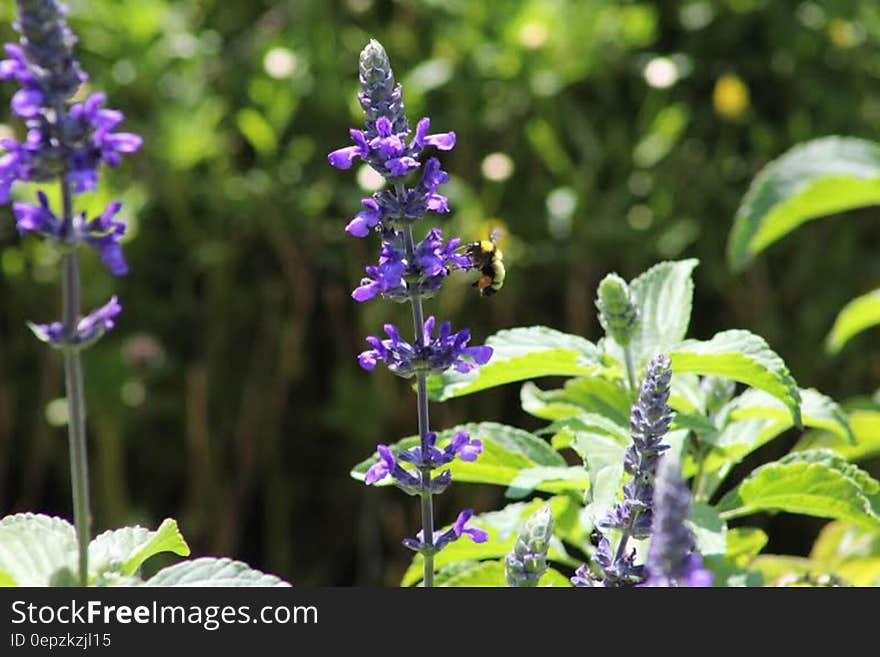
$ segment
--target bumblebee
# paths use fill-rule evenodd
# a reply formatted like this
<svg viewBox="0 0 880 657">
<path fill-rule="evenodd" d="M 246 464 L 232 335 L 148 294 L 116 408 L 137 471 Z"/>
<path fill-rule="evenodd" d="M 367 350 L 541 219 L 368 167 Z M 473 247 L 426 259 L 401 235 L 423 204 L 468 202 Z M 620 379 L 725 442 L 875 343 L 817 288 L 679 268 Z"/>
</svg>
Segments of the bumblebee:
<svg viewBox="0 0 880 657">
<path fill-rule="evenodd" d="M 502 252 L 496 245 L 500 233 L 496 230 L 490 234 L 489 239 L 473 242 L 466 245 L 466 253 L 471 259 L 475 268 L 479 269 L 481 276 L 472 284 L 479 289 L 481 296 L 490 296 L 496 293 L 503 286 L 506 274 Z"/>
</svg>

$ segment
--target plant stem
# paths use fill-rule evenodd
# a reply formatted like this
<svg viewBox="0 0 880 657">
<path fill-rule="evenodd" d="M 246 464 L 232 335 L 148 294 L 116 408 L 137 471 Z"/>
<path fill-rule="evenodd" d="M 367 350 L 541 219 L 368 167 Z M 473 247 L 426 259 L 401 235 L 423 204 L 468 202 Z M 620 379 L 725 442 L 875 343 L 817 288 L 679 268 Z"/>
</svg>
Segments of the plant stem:
<svg viewBox="0 0 880 657">
<path fill-rule="evenodd" d="M 88 547 L 90 540 L 90 530 L 88 464 L 85 423 L 85 399 L 82 366 L 79 350 L 67 344 L 64 348 L 64 358 L 66 393 L 68 408 L 68 430 L 74 517 L 79 553 L 79 582 L 81 586 L 88 586 Z M 63 255 L 62 274 L 63 319 L 67 338 L 72 340 L 75 335 L 80 311 L 80 283 L 78 257 L 74 249 Z M 68 183 L 62 178 L 61 183 L 64 217 L 64 231 L 72 230 L 73 215 L 71 190 Z"/>
<path fill-rule="evenodd" d="M 428 553 L 424 554 L 424 587 L 433 587 L 434 579 L 434 560 L 432 552 L 434 527 L 432 494 L 428 488 L 431 480 L 431 467 L 421 468 L 423 488 L 420 495 L 421 499 L 422 530 L 423 540 L 428 548 Z M 417 382 L 417 401 L 420 444 L 423 455 L 428 453 L 427 436 L 429 432 L 429 405 L 427 391 L 427 376 L 423 371 L 416 374 Z M 416 347 L 424 346 L 424 313 L 421 296 L 416 294 L 410 296 Z M 414 258 L 414 238 L 411 224 L 407 224 L 404 233 L 404 244 L 408 262 L 412 262 Z"/>
<path fill-rule="evenodd" d="M 629 387 L 632 394 L 637 395 L 638 391 L 635 368 L 633 358 L 631 346 L 628 344 L 623 348 L 624 352 L 625 366 Z"/>
</svg>

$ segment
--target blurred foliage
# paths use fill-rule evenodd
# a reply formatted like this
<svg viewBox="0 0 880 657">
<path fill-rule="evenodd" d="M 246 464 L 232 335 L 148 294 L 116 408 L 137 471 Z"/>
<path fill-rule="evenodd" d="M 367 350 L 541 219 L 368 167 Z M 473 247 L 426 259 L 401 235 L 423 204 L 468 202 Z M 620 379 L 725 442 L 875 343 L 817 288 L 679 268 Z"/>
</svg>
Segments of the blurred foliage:
<svg viewBox="0 0 880 657">
<path fill-rule="evenodd" d="M 478 339 L 501 328 L 542 323 L 594 339 L 600 335 L 593 308 L 594 286 L 611 269 L 628 278 L 659 259 L 700 257 L 692 336 L 703 338 L 732 325 L 764 335 L 804 386 L 816 386 L 837 399 L 873 389 L 880 380 L 879 335 L 859 335 L 836 359 L 822 355 L 821 344 L 840 305 L 880 281 L 880 225 L 873 221 L 814 222 L 764 254 L 748 272 L 735 277 L 726 270 L 723 248 L 738 204 L 756 170 L 797 142 L 832 133 L 876 139 L 880 119 L 880 6 L 870 0 L 848 2 L 536 0 L 293 0 L 238 2 L 212 0 L 80 0 L 69 3 L 85 68 L 146 141 L 145 149 L 108 177 L 95 203 L 120 195 L 131 227 L 127 250 L 133 273 L 114 282 L 90 255 L 84 259 L 85 300 L 95 305 L 117 289 L 126 311 L 118 328 L 86 357 L 96 529 L 177 516 L 195 555 L 227 553 L 301 584 L 395 584 L 410 558 L 396 541 L 417 528 L 417 506 L 393 491 L 365 490 L 346 473 L 370 446 L 412 433 L 416 405 L 405 384 L 382 372 L 367 376 L 354 361 L 366 336 L 390 318 L 405 323 L 404 308 L 352 302 L 349 292 L 374 254 L 374 243 L 348 238 L 341 230 L 373 180 L 366 169 L 343 176 L 326 165 L 325 153 L 347 142 L 347 128 L 360 122 L 355 96 L 357 53 L 370 36 L 382 40 L 403 83 L 409 116 L 431 115 L 436 130 L 456 130 L 459 145 L 446 162 L 454 211 L 443 230 L 474 240 L 496 225 L 506 229 L 507 282 L 502 293 L 486 301 L 457 278 L 428 309 L 472 329 Z M 57 257 L 35 240 L 18 240 L 10 211 L 3 207 L 0 220 L 0 512 L 30 509 L 69 515 L 66 437 L 57 399 L 63 389 L 59 358 L 35 343 L 24 322 L 58 315 Z M 466 420 L 493 420 L 529 427 L 514 387 L 434 406 L 434 425 L 441 429 Z M 466 503 L 479 511 L 495 507 L 497 491 L 462 484 L 440 499 L 441 519 Z M 807 554 L 816 528 L 796 525 L 773 551 Z M 12 3 L 2 3 L 1 36 L 11 39 Z"/>
</svg>

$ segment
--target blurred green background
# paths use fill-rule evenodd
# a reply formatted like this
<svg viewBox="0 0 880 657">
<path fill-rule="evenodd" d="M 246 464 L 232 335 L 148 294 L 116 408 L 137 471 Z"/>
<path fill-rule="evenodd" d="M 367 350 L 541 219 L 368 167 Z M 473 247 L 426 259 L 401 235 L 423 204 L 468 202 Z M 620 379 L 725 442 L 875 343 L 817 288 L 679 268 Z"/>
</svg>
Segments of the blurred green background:
<svg viewBox="0 0 880 657">
<path fill-rule="evenodd" d="M 304 585 L 396 584 L 409 556 L 397 541 L 418 528 L 417 505 L 396 490 L 368 490 L 348 477 L 349 467 L 383 443 L 415 431 L 415 402 L 405 384 L 383 370 L 368 376 L 355 363 L 364 338 L 390 319 L 406 323 L 405 308 L 383 303 L 355 304 L 348 295 L 377 251 L 375 241 L 349 238 L 342 229 L 373 182 L 368 170 L 335 171 L 326 164 L 326 152 L 347 144 L 347 130 L 361 121 L 355 97 L 357 54 L 371 36 L 383 42 L 402 83 L 411 119 L 430 114 L 435 131 L 456 130 L 459 146 L 444 159 L 453 214 L 442 223 L 445 232 L 475 240 L 503 226 L 508 275 L 503 292 L 487 301 L 455 276 L 428 311 L 472 328 L 477 340 L 505 327 L 541 323 L 596 339 L 601 336 L 592 301 L 596 284 L 611 269 L 630 279 L 657 260 L 699 256 L 692 337 L 706 338 L 722 328 L 743 327 L 765 336 L 804 387 L 814 386 L 839 399 L 873 390 L 880 381 L 880 334 L 863 334 L 834 360 L 821 352 L 821 341 L 844 302 L 880 283 L 880 226 L 872 209 L 810 224 L 774 247 L 741 277 L 728 273 L 724 246 L 738 202 L 758 168 L 801 140 L 836 133 L 877 139 L 880 122 L 880 8 L 877 2 L 522 0 L 302 0 L 72 0 L 70 18 L 86 70 L 145 139 L 144 150 L 107 176 L 93 206 L 121 196 L 130 231 L 126 249 L 132 272 L 114 281 L 89 252 L 84 258 L 85 300 L 91 307 L 118 291 L 125 310 L 117 329 L 86 355 L 95 528 L 176 517 L 196 554 L 231 554 Z M 70 516 L 61 362 L 32 338 L 24 322 L 58 315 L 58 257 L 35 239 L 18 240 L 9 207 L 0 208 L 0 513 L 29 509 Z M 443 428 L 465 420 L 496 420 L 527 427 L 537 426 L 518 409 L 518 385 L 433 407 L 433 426 Z M 500 504 L 500 490 L 461 484 L 439 499 L 439 518 L 448 522 L 464 504 L 484 511 Z M 790 525 L 779 518 L 770 551 L 806 552 L 817 525 Z M 12 2 L 0 6 L 0 32 L 11 39 Z M 5 112 L 0 132 L 20 131 Z"/>
</svg>

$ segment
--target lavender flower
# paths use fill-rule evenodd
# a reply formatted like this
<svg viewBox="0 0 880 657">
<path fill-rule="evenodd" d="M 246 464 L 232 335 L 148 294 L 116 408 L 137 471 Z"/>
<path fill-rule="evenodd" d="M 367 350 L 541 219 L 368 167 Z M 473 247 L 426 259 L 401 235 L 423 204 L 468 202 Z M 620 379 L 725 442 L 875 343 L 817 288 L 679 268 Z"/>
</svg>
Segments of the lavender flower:
<svg viewBox="0 0 880 657">
<path fill-rule="evenodd" d="M 432 479 L 433 470 L 458 458 L 471 462 L 482 452 L 482 443 L 463 433 L 456 434 L 443 450 L 436 448 L 436 434 L 429 430 L 429 407 L 427 395 L 427 375 L 453 369 L 465 373 L 489 361 L 493 350 L 486 346 L 469 347 L 470 333 L 466 328 L 453 333 L 450 322 L 442 322 L 435 337 L 435 317 L 424 318 L 423 301 L 434 296 L 453 270 L 477 267 L 457 237 L 445 241 L 439 228 L 431 228 L 420 242 L 415 240 L 413 224 L 430 213 L 448 213 L 448 199 L 437 190 L 449 180 L 436 157 L 423 159 L 428 148 L 449 152 L 455 145 L 454 132 L 430 134 L 430 120 L 423 117 L 412 131 L 404 110 L 402 89 L 395 79 L 386 51 L 373 39 L 360 54 L 359 70 L 360 90 L 358 98 L 365 115 L 364 129 L 350 129 L 351 145 L 329 152 L 328 163 L 339 169 L 350 169 L 356 160 L 361 160 L 385 177 L 387 188 L 361 200 L 362 208 L 344 230 L 360 239 L 375 231 L 382 238 L 378 264 L 366 267 L 366 275 L 351 295 L 359 303 L 378 297 L 411 304 L 416 335 L 412 343 L 403 339 L 395 325 L 385 324 L 386 340 L 372 335 L 366 339 L 371 348 L 357 357 L 362 369 L 373 370 L 380 360 L 397 376 L 416 379 L 419 426 L 419 445 L 395 455 L 387 445 L 379 445 L 379 460 L 368 471 L 365 479 L 368 486 L 389 477 L 403 491 L 420 496 L 423 528 L 416 539 L 405 539 L 404 545 L 424 555 L 425 586 L 433 585 L 433 554 L 465 533 L 478 543 L 487 539 L 485 532 L 465 526 L 473 511 L 462 512 L 451 529 L 444 532 L 434 532 L 433 495 L 443 492 L 453 479 L 448 468 Z M 408 182 L 422 170 L 414 184 Z"/>
<path fill-rule="evenodd" d="M 416 539 L 407 538 L 403 540 L 403 544 L 410 549 L 423 554 L 440 552 L 446 545 L 466 535 L 475 543 L 482 543 L 488 541 L 488 533 L 482 529 L 466 525 L 474 513 L 472 509 L 466 509 L 460 512 L 452 527 L 444 532 L 439 531 L 433 532 L 433 541 L 429 544 L 424 541 L 424 532 L 419 532 Z"/>
<path fill-rule="evenodd" d="M 467 373 L 489 361 L 493 352 L 492 348 L 487 346 L 467 347 L 470 337 L 470 331 L 465 328 L 453 334 L 450 321 L 443 322 L 436 337 L 434 335 L 435 320 L 433 316 L 425 320 L 422 338 L 414 346 L 402 339 L 398 330 L 393 324 L 385 324 L 384 329 L 390 339 L 382 340 L 375 336 L 369 336 L 366 340 L 372 348 L 361 353 L 357 359 L 364 370 L 372 370 L 381 359 L 393 373 L 405 378 L 429 372 L 440 373 L 452 368 L 461 373 Z"/>
<path fill-rule="evenodd" d="M 624 486 L 622 499 L 597 524 L 600 530 L 617 530 L 621 535 L 615 550 L 604 533 L 599 540 L 593 559 L 604 575 L 596 577 L 586 568 L 579 569 L 572 581 L 576 586 L 624 586 L 639 582 L 643 576 L 643 567 L 635 565 L 635 550 L 626 553 L 628 538 L 643 539 L 650 535 L 652 524 L 652 509 L 654 494 L 654 477 L 659 455 L 669 447 L 661 442 L 668 430 L 672 418 L 670 409 L 667 404 L 670 392 L 671 372 L 669 359 L 659 354 L 649 364 L 637 402 L 631 408 L 631 434 L 633 442 L 627 449 L 624 456 L 624 468 L 632 477 Z"/>
<path fill-rule="evenodd" d="M 712 574 L 702 566 L 702 558 L 695 550 L 694 535 L 684 524 L 690 512 L 691 500 L 690 491 L 681 476 L 679 463 L 667 456 L 661 459 L 657 469 L 656 486 L 654 497 L 654 516 L 648 557 L 645 566 L 647 577 L 644 585 L 661 587 L 678 586 L 703 587 L 712 585 Z"/>
<path fill-rule="evenodd" d="M 553 535 L 553 516 L 549 505 L 544 505 L 527 519 L 516 541 L 513 550 L 505 557 L 505 574 L 510 587 L 535 587 L 547 568 L 547 556 L 550 540 Z"/>
<path fill-rule="evenodd" d="M 116 297 L 83 318 L 80 313 L 80 303 L 78 247 L 85 244 L 93 248 L 113 275 L 122 275 L 129 271 L 119 242 L 126 228 L 117 218 L 122 204 L 112 202 L 100 216 L 90 219 L 74 210 L 74 195 L 96 189 L 100 165 L 119 166 L 123 155 L 136 152 L 143 143 L 138 135 L 115 131 L 124 118 L 121 112 L 103 107 L 107 97 L 101 93 L 92 94 L 82 102 L 67 106 L 86 78 L 74 54 L 76 39 L 65 21 L 66 9 L 56 0 L 17 0 L 19 43 L 5 45 L 6 59 L 0 61 L 0 79 L 13 80 L 21 86 L 11 99 L 12 112 L 23 120 L 27 131 L 23 141 L 0 139 L 0 204 L 9 203 L 15 182 L 57 183 L 60 187 L 62 213 L 55 213 L 44 191 L 37 192 L 37 204 L 17 201 L 13 207 L 19 234 L 35 234 L 53 243 L 62 254 L 62 281 L 63 321 L 28 325 L 39 339 L 63 351 L 69 416 L 68 429 L 70 445 L 74 516 L 79 556 L 79 585 L 86 585 L 88 577 L 89 497 L 84 388 L 80 350 L 92 344 L 113 327 L 122 308 Z"/>
<path fill-rule="evenodd" d="M 90 345 L 115 326 L 116 317 L 120 314 L 122 308 L 115 295 L 105 305 L 98 308 L 78 321 L 76 328 L 72 336 L 68 336 L 65 325 L 58 321 L 47 324 L 41 324 L 29 323 L 29 326 L 38 339 L 55 347 L 71 347 L 79 349 Z"/>
<path fill-rule="evenodd" d="M 470 257 L 457 252 L 461 242 L 457 237 L 444 242 L 440 228 L 434 228 L 415 246 L 411 263 L 400 240 L 400 235 L 392 231 L 382 245 L 378 265 L 366 267 L 367 277 L 363 278 L 358 288 L 353 291 L 352 296 L 356 301 L 363 302 L 379 295 L 392 301 L 407 302 L 414 293 L 429 299 L 439 290 L 444 279 L 455 269 L 467 269 L 471 267 Z"/>
<path fill-rule="evenodd" d="M 423 451 L 420 445 L 402 451 L 395 457 L 390 447 L 383 445 L 378 446 L 379 461 L 372 465 L 366 473 L 365 480 L 366 485 L 372 485 L 390 476 L 397 487 L 412 495 L 419 494 L 424 490 L 437 494 L 442 493 L 451 481 L 451 473 L 448 469 L 432 479 L 424 474 L 451 462 L 457 457 L 463 461 L 473 462 L 483 450 L 482 440 L 470 438 L 467 432 L 459 432 L 454 435 L 443 450 L 436 448 L 437 433 L 430 432 L 426 438 L 427 449 Z M 401 466 L 400 461 L 416 466 L 417 470 L 408 469 Z"/>
</svg>

